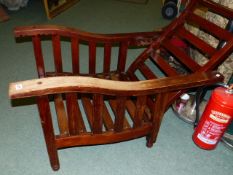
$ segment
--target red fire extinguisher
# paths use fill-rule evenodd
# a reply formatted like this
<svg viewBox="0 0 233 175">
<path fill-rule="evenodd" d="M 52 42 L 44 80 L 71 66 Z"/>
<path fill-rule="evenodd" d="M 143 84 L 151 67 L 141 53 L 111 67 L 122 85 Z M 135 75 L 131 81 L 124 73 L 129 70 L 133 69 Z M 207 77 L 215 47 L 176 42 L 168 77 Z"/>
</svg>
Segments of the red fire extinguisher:
<svg viewBox="0 0 233 175">
<path fill-rule="evenodd" d="M 208 103 L 197 126 L 193 135 L 193 140 L 196 145 L 203 149 L 210 150 L 214 149 L 217 145 L 227 128 L 233 119 L 233 85 L 229 86 L 231 87 L 219 87 L 213 90 L 212 94 Z"/>
</svg>

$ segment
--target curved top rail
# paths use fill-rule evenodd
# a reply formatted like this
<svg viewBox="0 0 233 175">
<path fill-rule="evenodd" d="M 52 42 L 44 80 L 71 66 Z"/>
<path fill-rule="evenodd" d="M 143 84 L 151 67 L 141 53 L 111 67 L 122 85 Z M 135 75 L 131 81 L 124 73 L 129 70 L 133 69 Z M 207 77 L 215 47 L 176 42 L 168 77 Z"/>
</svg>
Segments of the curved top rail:
<svg viewBox="0 0 233 175">
<path fill-rule="evenodd" d="M 133 82 L 125 82 L 121 81 L 117 82 L 112 80 L 107 80 L 96 78 L 85 77 L 77 76 L 53 77 L 37 79 L 11 83 L 9 89 L 9 97 L 12 99 L 44 95 L 60 93 L 74 92 L 97 93 L 109 95 L 132 96 L 146 95 L 171 91 L 185 89 L 193 87 L 201 86 L 221 81 L 223 78 L 223 76 L 215 72 L 209 72 L 205 73 L 196 73 L 189 75 L 181 75 L 173 77 Z"/>
<path fill-rule="evenodd" d="M 140 37 L 155 37 L 159 35 L 162 31 L 162 29 L 156 30 L 158 31 L 142 32 L 128 33 L 108 34 L 100 34 L 87 32 L 74 28 L 56 25 L 34 25 L 32 26 L 23 26 L 15 27 L 14 32 L 15 37 L 19 37 L 23 36 L 24 37 L 28 36 L 47 35 L 59 35 L 67 37 L 77 37 L 84 40 L 92 40 L 94 39 L 99 41 L 97 42 L 107 42 L 105 41 L 113 42 L 117 42 L 125 40 L 134 39 L 140 39 Z"/>
</svg>

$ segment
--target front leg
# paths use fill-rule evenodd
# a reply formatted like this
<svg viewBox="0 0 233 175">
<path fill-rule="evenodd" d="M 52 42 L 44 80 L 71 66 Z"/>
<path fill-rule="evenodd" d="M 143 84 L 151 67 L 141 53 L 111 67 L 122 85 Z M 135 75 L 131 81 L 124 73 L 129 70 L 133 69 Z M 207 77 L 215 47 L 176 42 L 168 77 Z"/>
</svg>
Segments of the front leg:
<svg viewBox="0 0 233 175">
<path fill-rule="evenodd" d="M 164 115 L 165 111 L 166 113 L 167 105 L 168 93 L 159 93 L 156 98 L 156 100 L 154 104 L 154 106 L 152 110 L 152 124 L 153 126 L 150 134 L 148 135 L 147 140 L 147 147 L 152 147 L 155 142 L 157 138 L 158 133 L 161 125 L 162 119 Z"/>
</svg>

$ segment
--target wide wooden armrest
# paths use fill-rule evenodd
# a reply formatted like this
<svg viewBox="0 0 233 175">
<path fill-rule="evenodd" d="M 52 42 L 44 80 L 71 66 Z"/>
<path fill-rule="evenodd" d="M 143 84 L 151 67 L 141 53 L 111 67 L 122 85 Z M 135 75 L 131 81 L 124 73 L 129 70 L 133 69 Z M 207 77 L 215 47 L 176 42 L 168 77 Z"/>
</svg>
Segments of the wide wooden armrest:
<svg viewBox="0 0 233 175">
<path fill-rule="evenodd" d="M 46 95 L 51 94 L 72 92 L 76 92 L 97 93 L 109 95 L 135 96 L 140 95 L 146 95 L 155 93 L 159 93 L 169 91 L 173 91 L 206 85 L 222 81 L 224 76 L 216 72 L 209 72 L 205 73 L 203 72 L 199 72 L 189 75 L 183 75 L 165 78 L 151 80 L 139 81 L 135 82 L 106 80 L 97 78 L 86 77 L 78 76 L 70 76 L 52 77 L 37 79 L 22 81 L 18 82 L 10 83 L 9 88 L 9 97 L 12 99 L 28 97 Z"/>
</svg>

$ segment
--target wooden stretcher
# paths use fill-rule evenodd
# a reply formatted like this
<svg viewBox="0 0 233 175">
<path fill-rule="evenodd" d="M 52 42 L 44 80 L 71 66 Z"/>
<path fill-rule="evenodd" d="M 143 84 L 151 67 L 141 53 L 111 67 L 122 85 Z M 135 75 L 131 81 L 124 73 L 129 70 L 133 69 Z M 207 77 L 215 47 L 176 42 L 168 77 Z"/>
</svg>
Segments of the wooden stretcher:
<svg viewBox="0 0 233 175">
<path fill-rule="evenodd" d="M 226 59 L 233 52 L 233 34 L 194 13 L 195 9 L 203 7 L 228 19 L 233 19 L 233 12 L 227 8 L 208 0 L 192 0 L 181 15 L 161 31 L 123 34 L 96 34 L 80 31 L 76 29 L 59 26 L 46 25 L 42 26 L 27 26 L 15 28 L 14 33 L 17 38 L 30 38 L 33 44 L 38 75 L 39 79 L 30 80 L 11 83 L 9 89 L 9 95 L 11 99 L 35 97 L 38 106 L 39 114 L 49 157 L 53 170 L 59 170 L 58 149 L 77 146 L 115 143 L 145 136 L 147 140 L 147 146 L 151 147 L 156 140 L 162 120 L 164 114 L 168 108 L 181 94 L 189 89 L 218 82 L 223 80 L 223 76 L 215 72 L 216 67 Z M 183 50 L 172 43 L 174 37 L 178 38 L 207 57 L 208 61 L 205 65 L 201 66 Z M 211 35 L 220 41 L 227 41 L 223 48 L 217 49 L 196 36 L 187 29 L 188 24 L 194 26 Z M 47 46 L 50 42 L 52 46 L 54 70 L 47 70 L 44 50 L 42 48 L 43 44 Z M 72 65 L 70 71 L 64 71 L 64 64 L 70 60 L 63 58 L 62 49 L 63 40 L 70 43 L 71 57 L 70 61 Z M 128 54 L 132 47 L 145 47 L 129 66 L 127 66 Z M 182 74 L 173 67 L 169 63 L 164 57 L 164 53 L 168 54 L 187 70 Z M 103 53 L 101 71 L 97 72 L 97 52 L 100 47 Z M 88 47 L 88 58 L 80 57 L 82 42 Z M 118 56 L 113 56 L 113 49 L 118 48 Z M 51 113 L 52 103 L 55 107 L 56 114 Z M 80 70 L 86 66 L 88 73 L 84 73 Z M 59 130 L 55 131 L 57 125 Z"/>
</svg>

